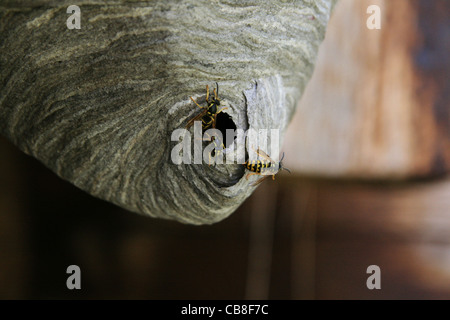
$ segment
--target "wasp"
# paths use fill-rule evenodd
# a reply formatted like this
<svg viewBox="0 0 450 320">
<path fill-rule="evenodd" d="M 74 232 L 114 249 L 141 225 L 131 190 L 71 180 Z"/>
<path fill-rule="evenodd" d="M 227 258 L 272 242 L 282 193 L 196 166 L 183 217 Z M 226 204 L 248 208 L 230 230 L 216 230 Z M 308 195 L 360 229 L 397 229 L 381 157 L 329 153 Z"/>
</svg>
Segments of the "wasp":
<svg viewBox="0 0 450 320">
<path fill-rule="evenodd" d="M 218 97 L 219 87 L 216 81 L 216 88 L 213 89 L 213 97 L 211 97 L 211 101 L 209 100 L 210 94 L 209 87 L 210 86 L 206 85 L 206 100 L 207 106 L 204 107 L 200 106 L 191 96 L 190 98 L 199 108 L 204 109 L 198 115 L 194 117 L 187 123 L 186 128 L 189 129 L 193 125 L 195 121 L 202 120 L 202 129 L 205 130 L 211 128 L 215 129 L 217 113 L 218 114 L 229 107 L 225 107 L 219 110 L 220 104 L 220 100 Z"/>
<path fill-rule="evenodd" d="M 256 186 L 263 182 L 267 178 L 271 175 L 273 180 L 275 179 L 275 175 L 281 170 L 285 170 L 291 173 L 291 171 L 287 168 L 283 167 L 282 162 L 284 158 L 284 154 L 283 152 L 282 157 L 278 164 L 278 169 L 276 169 L 276 162 L 272 159 L 263 151 L 258 148 L 256 151 L 256 153 L 266 160 L 247 160 L 244 164 L 245 168 L 251 172 L 246 175 L 246 179 L 253 175 L 263 175 L 262 170 L 264 169 L 268 170 L 272 170 L 271 174 L 266 175 L 255 182 L 255 183 L 251 184 L 252 186 Z"/>
</svg>

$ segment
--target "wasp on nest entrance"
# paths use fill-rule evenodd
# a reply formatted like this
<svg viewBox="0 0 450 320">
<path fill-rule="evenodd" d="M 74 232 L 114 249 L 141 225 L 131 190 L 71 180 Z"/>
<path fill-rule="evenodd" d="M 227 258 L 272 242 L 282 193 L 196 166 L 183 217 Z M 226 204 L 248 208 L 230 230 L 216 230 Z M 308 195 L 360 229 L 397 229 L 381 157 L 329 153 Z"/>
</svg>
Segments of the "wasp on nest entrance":
<svg viewBox="0 0 450 320">
<path fill-rule="evenodd" d="M 202 111 L 188 121 L 186 128 L 188 129 L 197 121 L 201 121 L 202 125 L 202 132 L 204 135 L 203 141 L 213 142 L 214 148 L 210 156 L 214 157 L 227 148 L 233 143 L 233 139 L 227 139 L 227 130 L 232 130 L 233 134 L 237 127 L 230 116 L 224 112 L 229 107 L 222 107 L 220 98 L 219 97 L 219 86 L 216 81 L 216 86 L 211 94 L 208 84 L 206 87 L 206 98 L 205 96 L 206 106 L 201 106 L 194 98 L 190 97 L 190 99 L 194 102 L 196 106 L 202 109 Z M 208 132 L 209 129 L 215 129 L 221 132 L 221 137 L 211 136 Z M 210 162 L 211 164 L 211 157 Z"/>
</svg>

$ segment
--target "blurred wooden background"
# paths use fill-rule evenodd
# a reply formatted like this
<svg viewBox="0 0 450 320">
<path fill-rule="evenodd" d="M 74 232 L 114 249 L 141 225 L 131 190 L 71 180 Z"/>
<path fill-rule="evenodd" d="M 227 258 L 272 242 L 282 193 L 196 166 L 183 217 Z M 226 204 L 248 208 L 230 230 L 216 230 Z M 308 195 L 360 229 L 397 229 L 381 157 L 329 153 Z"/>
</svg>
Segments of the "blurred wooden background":
<svg viewBox="0 0 450 320">
<path fill-rule="evenodd" d="M 303 174 L 333 177 L 376 179 L 401 179 L 413 177 L 424 177 L 444 174 L 450 167 L 450 43 L 449 38 L 450 2 L 446 0 L 339 0 L 329 26 L 325 42 L 321 46 L 316 69 L 289 128 L 284 148 L 290 153 L 285 163 Z M 370 30 L 366 27 L 367 7 L 375 4 L 381 8 L 381 30 Z"/>
<path fill-rule="evenodd" d="M 136 215 L 90 196 L 57 177 L 35 160 L 23 154 L 0 136 L 0 299 L 84 298 L 190 299 L 450 299 L 450 219 L 449 134 L 449 21 L 450 3 L 446 0 L 402 0 L 390 1 L 342 0 L 336 7 L 314 76 L 288 132 L 284 147 L 288 167 L 295 170 L 292 175 L 280 174 L 275 181 L 267 181 L 227 220 L 212 226 L 191 226 Z M 82 274 L 82 290 L 72 292 L 66 288 L 66 267 L 72 264 L 80 266 Z M 368 30 L 365 26 L 369 4 L 379 4 L 383 13 L 381 30 Z M 378 265 L 381 269 L 381 290 L 367 290 L 368 265 Z"/>
<path fill-rule="evenodd" d="M 227 220 L 212 226 L 192 226 L 136 215 L 90 196 L 57 177 L 35 160 L 24 155 L 1 137 L 0 195 L 0 298 L 127 299 L 406 299 L 450 299 L 450 179 L 401 183 L 344 181 L 307 179 L 296 176 L 279 175 L 276 181 L 267 181 Z M 82 289 L 76 292 L 66 289 L 66 267 L 72 264 L 80 266 L 82 274 Z M 381 290 L 368 290 L 366 269 L 370 264 L 381 267 Z"/>
</svg>

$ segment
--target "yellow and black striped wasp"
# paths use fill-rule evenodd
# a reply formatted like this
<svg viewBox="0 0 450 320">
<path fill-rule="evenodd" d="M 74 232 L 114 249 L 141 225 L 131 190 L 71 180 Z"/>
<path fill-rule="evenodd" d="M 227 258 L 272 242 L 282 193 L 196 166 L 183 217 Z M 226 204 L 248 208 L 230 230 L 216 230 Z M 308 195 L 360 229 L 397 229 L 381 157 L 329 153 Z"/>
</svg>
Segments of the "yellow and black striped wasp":
<svg viewBox="0 0 450 320">
<path fill-rule="evenodd" d="M 247 160 L 244 164 L 245 168 L 251 172 L 246 175 L 246 179 L 253 175 L 266 175 L 250 185 L 256 186 L 263 182 L 267 178 L 271 175 L 273 180 L 275 179 L 275 175 L 281 170 L 285 170 L 291 173 L 289 169 L 283 167 L 282 162 L 284 158 L 284 154 L 283 152 L 282 157 L 278 164 L 278 168 L 276 168 L 277 162 L 272 159 L 263 151 L 258 148 L 256 151 L 256 153 L 266 160 Z M 261 172 L 266 170 L 269 170 L 269 172 Z"/>
<path fill-rule="evenodd" d="M 186 126 L 187 130 L 193 125 L 195 121 L 202 120 L 202 127 L 203 131 L 207 130 L 207 129 L 216 127 L 216 118 L 219 113 L 228 108 L 229 107 L 225 107 L 219 110 L 220 104 L 220 99 L 218 98 L 218 94 L 219 88 L 218 83 L 216 83 L 217 91 L 215 87 L 213 90 L 213 97 L 209 100 L 210 93 L 208 84 L 206 87 L 206 98 L 207 106 L 204 107 L 200 106 L 191 96 L 190 98 L 199 108 L 204 109 L 200 113 L 191 119 L 189 121 Z"/>
</svg>

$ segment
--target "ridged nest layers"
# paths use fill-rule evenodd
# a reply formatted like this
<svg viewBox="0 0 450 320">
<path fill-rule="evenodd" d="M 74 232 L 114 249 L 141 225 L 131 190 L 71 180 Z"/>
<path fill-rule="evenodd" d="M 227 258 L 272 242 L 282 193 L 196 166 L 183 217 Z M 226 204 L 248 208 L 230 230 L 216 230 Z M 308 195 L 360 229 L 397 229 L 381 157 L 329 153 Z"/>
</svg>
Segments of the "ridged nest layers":
<svg viewBox="0 0 450 320">
<path fill-rule="evenodd" d="M 210 224 L 228 217 L 254 190 L 244 178 L 244 167 L 238 164 L 219 166 L 174 164 L 170 158 L 174 144 L 170 136 L 175 129 L 182 128 L 198 108 L 189 97 L 201 100 L 205 95 L 205 86 L 219 84 L 221 102 L 229 108 L 225 111 L 238 129 L 281 129 L 280 139 L 295 109 L 296 104 L 311 75 L 319 45 L 323 39 L 332 4 L 332 0 L 284 1 L 173 1 L 140 2 L 106 1 L 85 1 L 80 5 L 81 29 L 67 29 L 66 21 L 70 15 L 66 12 L 69 2 L 40 1 L 39 5 L 26 1 L 7 1 L 0 9 L 0 64 L 1 80 L 0 131 L 22 150 L 38 159 L 60 176 L 93 195 L 135 212 L 195 224 Z"/>
</svg>

